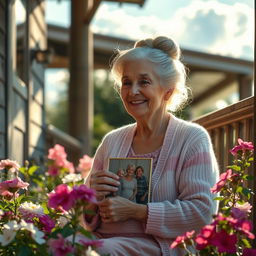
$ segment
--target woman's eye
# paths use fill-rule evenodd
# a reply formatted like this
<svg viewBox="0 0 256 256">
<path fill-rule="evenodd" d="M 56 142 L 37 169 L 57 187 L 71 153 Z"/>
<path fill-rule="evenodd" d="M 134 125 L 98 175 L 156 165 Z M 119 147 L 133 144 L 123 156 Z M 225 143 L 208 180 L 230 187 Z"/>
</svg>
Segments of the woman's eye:
<svg viewBox="0 0 256 256">
<path fill-rule="evenodd" d="M 143 79 L 144 80 L 140 80 L 139 83 L 139 84 L 143 86 L 146 86 L 151 83 L 147 80 Z"/>
<path fill-rule="evenodd" d="M 132 83 L 129 81 L 123 81 L 122 84 L 124 86 L 130 86 Z"/>
</svg>

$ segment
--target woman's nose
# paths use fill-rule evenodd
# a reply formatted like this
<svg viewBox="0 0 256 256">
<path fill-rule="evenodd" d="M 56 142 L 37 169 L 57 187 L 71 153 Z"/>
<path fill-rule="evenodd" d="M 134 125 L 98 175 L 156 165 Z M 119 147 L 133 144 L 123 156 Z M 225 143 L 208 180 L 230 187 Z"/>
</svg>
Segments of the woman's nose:
<svg viewBox="0 0 256 256">
<path fill-rule="evenodd" d="M 138 84 L 134 83 L 131 88 L 131 93 L 134 95 L 139 94 L 139 88 Z"/>
</svg>

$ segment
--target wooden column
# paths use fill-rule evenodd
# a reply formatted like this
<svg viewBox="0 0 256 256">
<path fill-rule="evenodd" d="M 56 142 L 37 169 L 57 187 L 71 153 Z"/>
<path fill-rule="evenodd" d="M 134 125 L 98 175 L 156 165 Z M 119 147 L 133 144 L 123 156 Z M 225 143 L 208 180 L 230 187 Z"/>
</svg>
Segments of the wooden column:
<svg viewBox="0 0 256 256">
<path fill-rule="evenodd" d="M 239 91 L 239 100 L 241 100 L 249 97 L 253 95 L 252 92 L 252 79 L 249 77 L 245 75 L 238 75 Z"/>
<path fill-rule="evenodd" d="M 85 16 L 93 3 L 93 0 L 75 0 L 71 2 L 71 16 L 70 39 L 70 74 L 69 97 L 69 130 L 70 134 L 81 142 L 83 146 L 83 153 L 90 154 L 91 152 L 92 131 L 93 125 L 93 83 L 92 79 L 93 71 L 93 35 L 90 29 L 89 24 L 84 21 Z"/>
</svg>

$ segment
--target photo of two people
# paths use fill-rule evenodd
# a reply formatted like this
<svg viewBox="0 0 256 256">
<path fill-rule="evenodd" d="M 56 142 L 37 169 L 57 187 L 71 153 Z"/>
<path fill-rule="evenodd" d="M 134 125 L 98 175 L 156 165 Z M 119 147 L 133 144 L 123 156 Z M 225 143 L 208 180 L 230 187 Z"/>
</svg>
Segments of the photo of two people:
<svg viewBox="0 0 256 256">
<path fill-rule="evenodd" d="M 109 158 L 109 171 L 110 171 L 116 174 L 120 177 L 120 185 L 118 191 L 113 196 L 120 196 L 140 204 L 147 204 L 150 200 L 150 190 L 152 167 L 152 158 Z"/>
</svg>

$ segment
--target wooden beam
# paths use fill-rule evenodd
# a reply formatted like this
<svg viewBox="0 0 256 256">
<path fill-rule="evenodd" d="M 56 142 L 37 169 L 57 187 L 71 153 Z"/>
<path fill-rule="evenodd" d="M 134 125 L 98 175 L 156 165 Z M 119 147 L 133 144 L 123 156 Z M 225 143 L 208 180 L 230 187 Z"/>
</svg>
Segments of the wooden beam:
<svg viewBox="0 0 256 256">
<path fill-rule="evenodd" d="M 236 80 L 236 76 L 233 74 L 227 74 L 226 77 L 214 86 L 204 92 L 198 96 L 194 98 L 191 104 L 194 105 L 198 104 L 200 101 L 204 100 L 209 97 L 210 97 L 217 92 L 226 87 L 231 83 Z"/>
<path fill-rule="evenodd" d="M 91 2 L 93 4 L 89 5 L 88 4 L 88 9 L 85 16 L 84 22 L 85 24 L 89 24 L 91 21 L 99 6 L 102 0 L 95 0 Z M 89 0 L 88 2 L 90 2 Z"/>
</svg>

